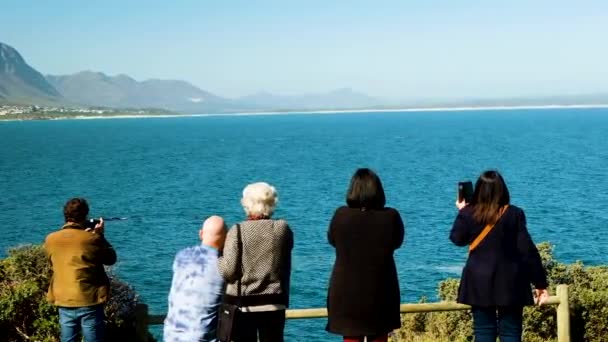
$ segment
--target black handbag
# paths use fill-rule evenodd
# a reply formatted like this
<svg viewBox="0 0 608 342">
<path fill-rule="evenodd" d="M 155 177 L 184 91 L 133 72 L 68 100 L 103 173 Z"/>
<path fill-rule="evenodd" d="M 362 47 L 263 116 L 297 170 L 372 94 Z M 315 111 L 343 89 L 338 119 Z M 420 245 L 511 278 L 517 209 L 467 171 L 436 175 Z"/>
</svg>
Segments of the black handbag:
<svg viewBox="0 0 608 342">
<path fill-rule="evenodd" d="M 242 259 L 243 247 L 241 233 L 241 228 L 239 224 L 236 225 L 237 233 L 237 264 L 236 266 L 239 278 L 237 282 L 237 297 L 236 304 L 224 303 L 221 304 L 218 314 L 218 325 L 217 336 L 220 342 L 231 342 L 236 334 L 236 330 L 238 318 L 241 312 L 240 307 L 242 267 Z"/>
</svg>

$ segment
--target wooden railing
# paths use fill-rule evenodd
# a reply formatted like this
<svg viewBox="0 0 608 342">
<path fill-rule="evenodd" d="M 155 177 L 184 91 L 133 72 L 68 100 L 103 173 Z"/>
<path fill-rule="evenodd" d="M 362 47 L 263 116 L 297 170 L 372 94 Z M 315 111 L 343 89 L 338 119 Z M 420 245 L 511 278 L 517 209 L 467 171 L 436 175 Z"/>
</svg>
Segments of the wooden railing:
<svg viewBox="0 0 608 342">
<path fill-rule="evenodd" d="M 557 330 L 558 342 L 570 342 L 570 321 L 568 285 L 558 285 L 556 296 L 550 296 L 545 305 L 557 305 Z M 400 310 L 401 314 L 416 313 L 451 311 L 470 310 L 471 306 L 449 302 L 440 302 L 438 303 L 406 304 L 400 304 Z M 163 324 L 166 315 L 149 315 L 147 305 L 143 304 L 139 304 L 136 311 L 137 331 L 140 342 L 147 342 L 148 330 L 148 325 L 158 325 Z M 286 311 L 286 319 L 306 319 L 323 318 L 327 317 L 328 313 L 326 308 L 310 308 L 306 309 L 291 309 Z"/>
</svg>

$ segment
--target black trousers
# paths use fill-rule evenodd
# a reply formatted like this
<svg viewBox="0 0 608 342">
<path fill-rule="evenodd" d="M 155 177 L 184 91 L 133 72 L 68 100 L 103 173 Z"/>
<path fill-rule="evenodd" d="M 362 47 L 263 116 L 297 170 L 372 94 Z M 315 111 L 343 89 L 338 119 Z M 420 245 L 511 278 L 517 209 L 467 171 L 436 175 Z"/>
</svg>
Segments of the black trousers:
<svg viewBox="0 0 608 342">
<path fill-rule="evenodd" d="M 236 335 L 235 342 L 283 342 L 284 340 L 283 336 L 285 323 L 285 310 L 277 310 L 279 311 L 255 312 L 243 312 L 239 314 L 238 320 L 236 326 Z"/>
</svg>

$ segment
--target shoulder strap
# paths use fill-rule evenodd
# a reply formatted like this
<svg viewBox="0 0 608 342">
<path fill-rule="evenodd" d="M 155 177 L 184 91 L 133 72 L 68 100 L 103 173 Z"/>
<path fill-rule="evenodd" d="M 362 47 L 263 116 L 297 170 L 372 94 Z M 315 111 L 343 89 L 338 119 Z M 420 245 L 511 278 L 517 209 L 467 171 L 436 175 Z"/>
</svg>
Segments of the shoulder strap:
<svg viewBox="0 0 608 342">
<path fill-rule="evenodd" d="M 470 253 L 475 249 L 478 247 L 478 246 L 486 237 L 494 227 L 495 225 L 500 219 L 506 211 L 509 206 L 508 204 L 500 209 L 500 213 L 496 223 L 486 225 L 484 229 L 482 231 L 469 246 L 469 253 Z"/>
<path fill-rule="evenodd" d="M 241 307 L 240 306 L 241 296 L 241 279 L 243 274 L 242 263 L 243 246 L 241 232 L 241 228 L 240 224 L 236 224 L 237 234 L 237 265 L 236 265 L 239 278 L 237 282 L 237 306 Z"/>
</svg>

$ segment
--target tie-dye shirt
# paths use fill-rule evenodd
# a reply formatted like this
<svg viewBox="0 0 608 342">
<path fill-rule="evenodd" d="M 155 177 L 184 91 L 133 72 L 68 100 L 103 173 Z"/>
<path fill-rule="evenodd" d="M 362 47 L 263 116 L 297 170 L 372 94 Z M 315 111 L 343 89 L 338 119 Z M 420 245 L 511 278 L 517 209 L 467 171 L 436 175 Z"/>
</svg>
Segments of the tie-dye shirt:
<svg viewBox="0 0 608 342">
<path fill-rule="evenodd" d="M 224 282 L 218 271 L 218 263 L 219 251 L 211 247 L 203 245 L 184 249 L 177 254 L 173 266 L 173 278 L 169 296 L 168 313 L 164 323 L 164 342 L 186 342 L 203 341 L 216 342 L 217 315 L 223 292 Z"/>
</svg>

